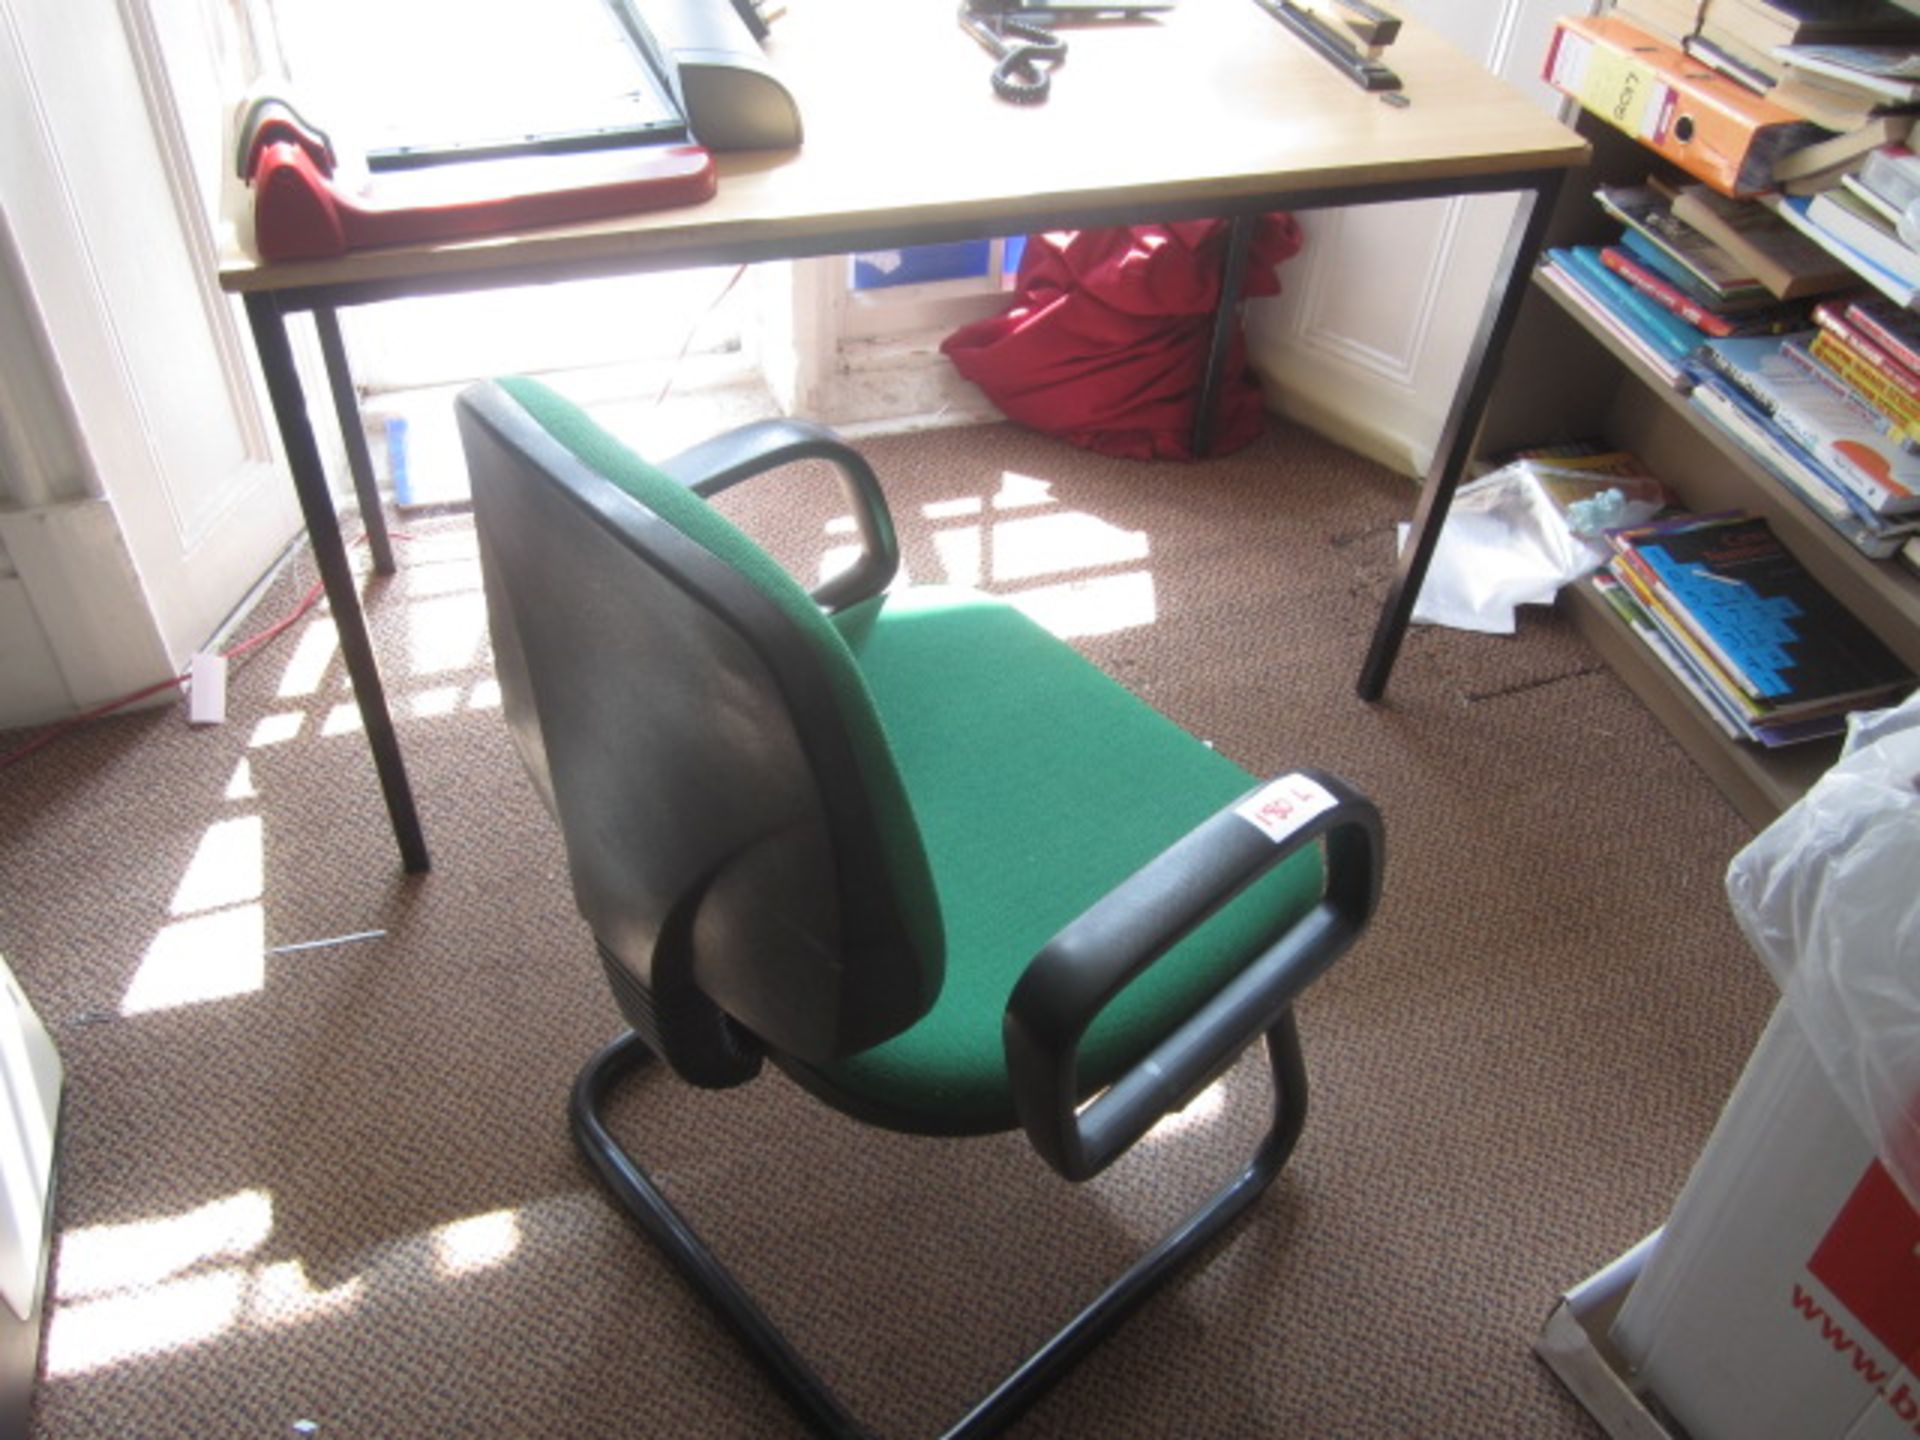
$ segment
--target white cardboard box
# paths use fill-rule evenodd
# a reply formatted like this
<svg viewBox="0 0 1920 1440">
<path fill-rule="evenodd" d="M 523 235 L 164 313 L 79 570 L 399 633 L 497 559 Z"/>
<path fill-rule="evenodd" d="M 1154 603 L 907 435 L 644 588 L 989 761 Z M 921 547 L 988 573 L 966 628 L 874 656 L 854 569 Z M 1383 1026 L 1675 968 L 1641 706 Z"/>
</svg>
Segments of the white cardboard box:
<svg viewBox="0 0 1920 1440">
<path fill-rule="evenodd" d="M 1914 1440 L 1920 1433 L 1920 1216 L 1876 1160 L 1870 1144 L 1844 1110 L 1792 1015 L 1782 1006 L 1761 1039 L 1614 1324 L 1610 1337 L 1652 1398 L 1696 1440 Z"/>
</svg>

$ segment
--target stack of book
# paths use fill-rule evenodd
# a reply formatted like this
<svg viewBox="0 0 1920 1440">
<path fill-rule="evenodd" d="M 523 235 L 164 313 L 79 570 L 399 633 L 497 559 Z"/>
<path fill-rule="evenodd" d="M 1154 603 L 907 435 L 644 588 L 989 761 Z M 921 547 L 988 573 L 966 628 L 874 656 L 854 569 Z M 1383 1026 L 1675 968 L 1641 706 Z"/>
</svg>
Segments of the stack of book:
<svg viewBox="0 0 1920 1440">
<path fill-rule="evenodd" d="M 1763 518 L 1741 510 L 1709 515 L 1685 515 L 1608 533 L 1613 559 L 1593 582 L 1627 623 L 1730 737 L 1776 748 L 1841 732 L 1847 712 L 1889 702 L 1915 683 L 1912 673 L 1811 576 L 1773 534 Z"/>
<path fill-rule="evenodd" d="M 1867 153 L 1856 168 L 1841 175 L 1837 184 L 1809 196 L 1780 196 L 1768 202 L 1778 215 L 1834 254 L 1845 259 L 1856 272 L 1902 306 L 1920 299 L 1920 192 L 1920 157 L 1902 145 L 1885 145 Z"/>
<path fill-rule="evenodd" d="M 1920 17 L 1895 0 L 1616 0 L 1612 13 L 1668 47 L 1676 47 L 1699 66 L 1729 80 L 1770 107 L 1818 127 L 1799 132 L 1772 156 L 1773 185 L 1793 194 L 1810 194 L 1833 186 L 1871 150 L 1883 144 L 1907 142 L 1920 102 Z"/>
<path fill-rule="evenodd" d="M 1552 248 L 1545 254 L 1540 281 L 1585 313 L 1675 389 L 1686 390 L 1693 382 L 1687 361 L 1705 340 L 1805 329 L 1810 323 L 1805 298 L 1854 281 L 1852 273 L 1786 226 L 1725 226 L 1730 249 L 1679 217 L 1690 201 L 1701 208 L 1708 223 L 1717 223 L 1712 205 L 1723 197 L 1706 201 L 1651 184 L 1640 186 L 1605 186 L 1595 193 L 1603 208 L 1622 226 L 1615 244 Z M 1753 212 L 1772 222 L 1766 210 Z"/>
<path fill-rule="evenodd" d="M 1868 36 L 1863 43 L 1845 43 L 1816 36 L 1776 46 L 1771 52 L 1781 69 L 1773 99 L 1839 134 L 1873 129 L 1875 123 L 1910 114 L 1920 101 L 1920 66 L 1916 66 L 1916 45 L 1920 43 L 1920 20 L 1908 14 L 1904 27 L 1878 36 Z"/>
<path fill-rule="evenodd" d="M 1836 255 L 1792 226 L 1766 206 L 1722 196 L 1703 184 L 1691 184 L 1672 192 L 1671 208 L 1675 220 L 1707 238 L 1753 274 L 1772 295 L 1781 300 L 1795 300 L 1857 287 L 1859 277 L 1844 258 Z"/>
<path fill-rule="evenodd" d="M 1920 357 L 1911 347 L 1911 319 L 1878 301 L 1826 301 L 1814 309 L 1819 328 L 1786 335 L 1733 337 L 1706 341 L 1685 365 L 1692 377 L 1689 402 L 1751 455 L 1759 465 L 1864 554 L 1877 559 L 1895 555 L 1920 531 L 1920 375 L 1895 356 Z"/>
<path fill-rule="evenodd" d="M 1805 78 L 1799 65 L 1781 52 L 1804 46 L 1898 44 L 1920 32 L 1920 20 L 1894 0 L 1703 0 L 1692 34 L 1682 38 L 1688 52 L 1759 90 L 1795 85 Z"/>
<path fill-rule="evenodd" d="M 1684 48 L 1687 38 L 1696 31 L 1703 7 L 1703 0 L 1617 0 L 1610 8 L 1619 17 L 1656 39 L 1675 48 Z"/>
</svg>

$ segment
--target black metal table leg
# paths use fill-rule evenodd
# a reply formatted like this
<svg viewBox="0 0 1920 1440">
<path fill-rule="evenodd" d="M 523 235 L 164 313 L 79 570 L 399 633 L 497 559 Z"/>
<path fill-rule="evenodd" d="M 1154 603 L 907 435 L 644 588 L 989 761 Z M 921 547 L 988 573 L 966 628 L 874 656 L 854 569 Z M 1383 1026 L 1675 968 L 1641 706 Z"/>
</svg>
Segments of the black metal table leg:
<svg viewBox="0 0 1920 1440">
<path fill-rule="evenodd" d="M 1229 222 L 1221 282 L 1221 290 L 1215 313 L 1212 333 L 1192 433 L 1191 447 L 1195 458 L 1205 458 L 1211 453 L 1224 367 L 1238 313 L 1244 277 L 1256 216 L 1236 215 Z"/>
<path fill-rule="evenodd" d="M 288 339 L 284 314 L 274 294 L 254 292 L 246 297 L 248 317 L 295 486 L 405 869 L 413 874 L 427 871 L 431 865 L 352 573 Z"/>
<path fill-rule="evenodd" d="M 1497 359 L 1510 335 L 1564 177 L 1556 171 L 1523 193 L 1504 250 L 1495 285 L 1470 348 L 1466 364 L 1417 505 L 1411 529 L 1361 671 L 1357 691 L 1364 701 L 1379 700 L 1395 661 L 1461 475 L 1472 450 L 1498 370 Z"/>
<path fill-rule="evenodd" d="M 340 428 L 375 572 L 386 576 L 395 572 L 393 553 L 336 309 L 330 306 L 318 306 L 313 312 L 337 418 Z"/>
</svg>

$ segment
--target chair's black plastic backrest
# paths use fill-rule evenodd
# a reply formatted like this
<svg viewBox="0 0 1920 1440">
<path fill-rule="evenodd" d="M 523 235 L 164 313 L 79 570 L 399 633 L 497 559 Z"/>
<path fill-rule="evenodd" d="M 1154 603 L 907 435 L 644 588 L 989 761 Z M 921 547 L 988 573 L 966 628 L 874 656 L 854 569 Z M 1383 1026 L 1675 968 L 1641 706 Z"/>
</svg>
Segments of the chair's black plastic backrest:
<svg viewBox="0 0 1920 1440">
<path fill-rule="evenodd" d="M 938 913 L 916 829 L 872 717 L 858 713 L 865 692 L 849 693 L 844 647 L 817 611 L 800 612 L 757 565 L 751 577 L 713 551 L 751 543 L 674 482 L 623 450 L 619 465 L 589 465 L 553 431 L 590 424 L 548 393 L 518 383 L 473 387 L 458 402 L 504 712 L 527 766 L 563 831 L 577 904 L 599 941 L 625 1014 L 691 1080 L 725 1084 L 749 1074 L 758 1054 L 729 1055 L 739 1036 L 710 1012 L 714 1005 L 764 1045 L 815 1062 L 857 1052 L 904 1028 L 931 1006 L 942 977 Z M 696 506 L 705 544 L 686 532 L 688 499 Z"/>
</svg>

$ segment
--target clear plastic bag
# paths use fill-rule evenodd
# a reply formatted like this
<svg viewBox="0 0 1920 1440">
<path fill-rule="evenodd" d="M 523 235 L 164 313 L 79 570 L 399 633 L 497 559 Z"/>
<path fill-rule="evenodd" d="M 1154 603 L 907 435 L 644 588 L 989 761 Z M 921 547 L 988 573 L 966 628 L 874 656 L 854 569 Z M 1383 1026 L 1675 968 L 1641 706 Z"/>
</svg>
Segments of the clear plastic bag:
<svg viewBox="0 0 1920 1440">
<path fill-rule="evenodd" d="M 1593 572 L 1606 562 L 1609 551 L 1599 531 L 1642 522 L 1657 513 L 1665 499 L 1658 481 L 1590 472 L 1522 459 L 1458 488 L 1412 615 L 1413 621 L 1484 633 L 1513 634 L 1519 604 L 1551 604 L 1560 588 Z M 1403 545 L 1409 526 L 1399 528 Z"/>
<path fill-rule="evenodd" d="M 1880 1157 L 1912 1202 L 1920 1206 L 1920 692 L 1895 708 L 1854 716 L 1843 757 L 1808 792 L 1732 859 L 1726 886 L 1735 918 L 1770 970 L 1845 1108 L 1875 1144 Z"/>
</svg>

